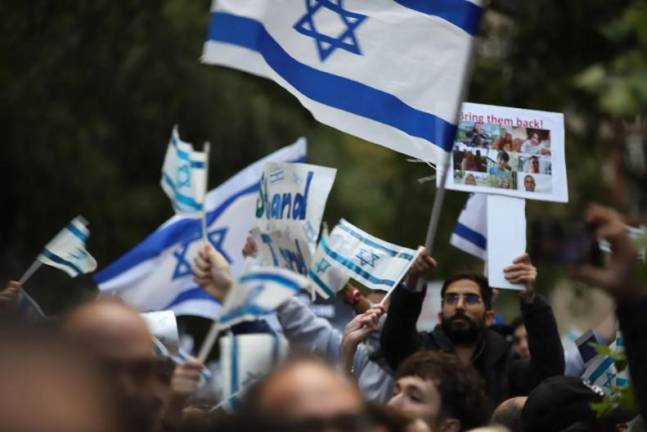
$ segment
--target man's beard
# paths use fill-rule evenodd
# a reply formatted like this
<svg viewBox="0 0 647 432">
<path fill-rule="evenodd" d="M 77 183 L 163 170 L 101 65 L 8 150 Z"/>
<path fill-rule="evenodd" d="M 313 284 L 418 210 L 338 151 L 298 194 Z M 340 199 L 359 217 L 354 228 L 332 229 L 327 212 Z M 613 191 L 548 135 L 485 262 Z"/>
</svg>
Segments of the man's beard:
<svg viewBox="0 0 647 432">
<path fill-rule="evenodd" d="M 484 321 L 478 323 L 467 316 L 461 311 L 459 311 L 452 317 L 447 319 L 443 319 L 441 325 L 442 328 L 452 342 L 457 345 L 471 344 L 478 340 L 484 328 Z"/>
</svg>

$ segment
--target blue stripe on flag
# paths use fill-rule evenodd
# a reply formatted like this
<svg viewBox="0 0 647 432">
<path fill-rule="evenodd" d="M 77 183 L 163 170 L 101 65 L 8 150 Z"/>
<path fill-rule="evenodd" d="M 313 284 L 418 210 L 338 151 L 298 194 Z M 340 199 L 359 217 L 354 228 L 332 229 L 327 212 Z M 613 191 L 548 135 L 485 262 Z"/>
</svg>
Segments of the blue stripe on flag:
<svg viewBox="0 0 647 432">
<path fill-rule="evenodd" d="M 379 285 L 385 285 L 389 287 L 394 286 L 396 282 L 391 280 L 385 279 L 379 279 L 373 276 L 369 273 L 348 259 L 342 256 L 331 250 L 326 241 L 323 238 L 320 242 L 320 244 L 326 254 L 332 259 L 333 259 L 360 276 L 374 284 Z"/>
<path fill-rule="evenodd" d="M 309 270 L 308 274 L 309 278 L 329 296 L 335 296 L 335 292 L 326 285 L 312 270 Z"/>
<path fill-rule="evenodd" d="M 299 62 L 289 55 L 267 31 L 262 23 L 252 19 L 216 11 L 212 16 L 208 36 L 208 40 L 235 45 L 258 52 L 272 69 L 300 93 L 317 102 L 389 125 L 411 136 L 424 139 L 446 151 L 451 151 L 456 130 L 456 126 L 430 113 L 411 107 L 394 95 L 353 80 L 325 72 Z"/>
<path fill-rule="evenodd" d="M 201 300 L 210 301 L 220 305 L 220 301 L 210 295 L 204 290 L 196 285 L 192 287 L 183 291 L 177 296 L 167 305 L 160 309 L 155 310 L 165 310 L 170 309 L 175 306 L 181 303 L 192 300 Z"/>
<path fill-rule="evenodd" d="M 594 344 L 598 342 L 595 336 L 592 334 L 586 340 L 579 344 L 577 348 L 584 363 L 587 363 L 598 355 L 596 349 L 590 344 Z"/>
<path fill-rule="evenodd" d="M 299 284 L 288 278 L 278 274 L 258 272 L 255 272 L 242 276 L 239 280 L 240 283 L 251 282 L 272 282 L 280 284 L 287 288 L 297 292 L 301 290 L 301 288 Z"/>
<path fill-rule="evenodd" d="M 455 225 L 454 233 L 466 240 L 472 243 L 483 250 L 487 250 L 487 239 L 483 235 L 478 232 L 473 230 L 465 225 L 464 225 L 459 222 Z"/>
<path fill-rule="evenodd" d="M 381 244 L 374 241 L 363 236 L 359 233 L 355 231 L 350 227 L 340 223 L 339 227 L 343 230 L 363 243 L 367 245 L 376 249 L 379 249 L 387 253 L 393 257 L 397 257 L 408 260 L 412 260 L 414 257 L 413 255 L 406 253 L 400 253 Z"/>
<path fill-rule="evenodd" d="M 101 284 L 123 273 L 147 260 L 158 256 L 169 247 L 180 242 L 201 234 L 201 221 L 197 219 L 187 219 L 180 220 L 175 223 L 156 230 L 140 243 L 100 272 L 94 274 L 94 280 L 97 284 Z M 217 207 L 207 212 L 207 225 L 209 226 L 217 219 L 233 204 L 240 198 L 249 194 L 257 194 L 259 186 L 259 181 L 242 189 L 225 200 Z M 304 162 L 306 156 L 302 156 L 288 162 Z"/>
<path fill-rule="evenodd" d="M 191 159 L 189 154 L 181 149 L 177 146 L 177 142 L 175 136 L 171 136 L 171 142 L 176 150 L 176 154 L 179 158 L 189 162 L 192 168 L 206 168 L 206 164 L 204 162 Z"/>
<path fill-rule="evenodd" d="M 173 191 L 174 196 L 173 203 L 174 207 L 178 207 L 175 203 L 176 201 L 196 211 L 202 211 L 203 204 L 199 203 L 192 198 L 183 194 L 179 193 L 172 179 L 166 173 L 162 173 L 164 181 Z M 187 210 L 182 208 L 181 208 L 178 210 Z"/>
<path fill-rule="evenodd" d="M 83 271 L 81 269 L 71 262 L 62 258 L 61 257 L 46 249 L 45 249 L 40 253 L 52 261 L 59 264 L 69 268 L 78 274 L 77 275 L 83 274 Z"/>
<path fill-rule="evenodd" d="M 482 11 L 482 8 L 466 0 L 395 0 L 398 4 L 425 14 L 439 17 L 462 29 L 466 32 L 473 36 L 477 35 L 479 23 Z"/>
<path fill-rule="evenodd" d="M 218 322 L 222 324 L 227 324 L 232 321 L 238 318 L 245 317 L 243 316 L 261 317 L 270 313 L 273 311 L 272 309 L 264 308 L 257 305 L 245 305 L 233 309 L 229 312 L 221 315 L 218 319 Z"/>
<path fill-rule="evenodd" d="M 86 241 L 88 237 L 86 233 L 83 232 L 72 223 L 69 223 L 66 228 L 75 236 L 81 240 L 82 242 Z"/>
<path fill-rule="evenodd" d="M 592 373 L 589 377 L 588 379 L 591 383 L 595 383 L 602 375 L 605 371 L 606 371 L 613 365 L 614 361 L 611 357 L 606 357 L 602 362 Z"/>
</svg>

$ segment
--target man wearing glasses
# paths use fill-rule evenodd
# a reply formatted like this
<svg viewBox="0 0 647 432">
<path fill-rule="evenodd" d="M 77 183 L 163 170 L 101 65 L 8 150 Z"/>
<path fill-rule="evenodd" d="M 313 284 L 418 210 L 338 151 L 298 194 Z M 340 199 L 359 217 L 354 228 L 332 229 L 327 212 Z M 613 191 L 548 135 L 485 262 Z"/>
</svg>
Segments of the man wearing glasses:
<svg viewBox="0 0 647 432">
<path fill-rule="evenodd" d="M 417 333 L 416 323 L 422 308 L 425 292 L 416 290 L 418 279 L 428 274 L 436 265 L 434 259 L 423 253 L 412 267 L 404 282 L 394 291 L 381 338 L 383 352 L 391 367 L 395 370 L 404 358 L 421 349 L 455 353 L 462 364 L 473 364 L 485 382 L 488 397 L 495 405 L 511 396 L 526 394 L 546 377 L 564 374 L 564 354 L 552 309 L 545 299 L 533 292 L 537 271 L 526 254 L 516 259 L 505 271 L 506 279 L 512 283 L 525 283 L 526 289 L 520 292 L 521 302 L 521 311 L 527 330 L 531 358 L 524 360 L 515 357 L 511 344 L 489 327 L 494 317 L 492 306 L 492 289 L 483 275 L 465 273 L 452 276 L 444 282 L 441 292 L 442 308 L 439 314 L 439 325 L 431 332 Z"/>
</svg>

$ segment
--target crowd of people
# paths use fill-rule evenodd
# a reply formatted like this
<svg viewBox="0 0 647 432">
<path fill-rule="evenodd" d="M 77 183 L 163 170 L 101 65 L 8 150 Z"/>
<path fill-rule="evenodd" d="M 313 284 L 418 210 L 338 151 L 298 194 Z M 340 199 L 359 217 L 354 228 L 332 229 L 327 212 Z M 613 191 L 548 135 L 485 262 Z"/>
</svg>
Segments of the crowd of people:
<svg viewBox="0 0 647 432">
<path fill-rule="evenodd" d="M 443 281 L 438 325 L 430 332 L 419 332 L 415 324 L 424 307 L 425 285 L 418 281 L 431 279 L 441 263 L 423 251 L 387 300 L 382 303 L 385 293 L 377 291 L 364 295 L 351 283 L 340 293 L 357 314 L 341 332 L 313 312 L 308 299 L 296 295 L 278 307 L 275 313 L 283 336 L 289 342 L 290 354 L 275 369 L 246 388 L 235 407 L 224 403 L 216 395 L 200 390 L 202 364 L 192 357 L 181 364 L 155 354 L 154 340 L 141 314 L 116 298 L 96 300 L 79 305 L 61 318 L 37 320 L 20 312 L 22 286 L 11 280 L 0 293 L 0 381 L 3 387 L 0 406 L 1 431 L 81 432 L 174 431 L 360 431 L 455 432 L 473 430 L 528 432 L 645 430 L 641 418 L 647 414 L 647 287 L 636 277 L 637 253 L 619 213 L 595 205 L 588 210 L 585 221 L 597 226 L 597 236 L 610 242 L 611 254 L 605 267 L 584 266 L 568 269 L 571 276 L 608 292 L 617 304 L 616 314 L 604 326 L 622 332 L 635 403 L 634 408 L 612 407 L 603 417 L 596 414 L 591 405 L 602 401 L 605 393 L 582 377 L 583 360 L 577 351 L 564 350 L 550 303 L 534 290 L 539 271 L 526 253 L 505 269 L 506 280 L 526 287 L 519 295 L 519 318 L 510 325 L 511 338 L 507 338 L 495 321 L 492 290 L 485 275 L 470 273 L 455 274 Z M 224 302 L 234 283 L 226 259 L 212 247 L 204 244 L 192 265 L 193 279 L 211 295 Z M 246 332 L 273 332 L 262 320 L 244 325 Z M 253 258 L 256 246 L 249 240 L 242 254 Z M 598 342 L 607 343 L 612 336 L 598 337 Z"/>
</svg>

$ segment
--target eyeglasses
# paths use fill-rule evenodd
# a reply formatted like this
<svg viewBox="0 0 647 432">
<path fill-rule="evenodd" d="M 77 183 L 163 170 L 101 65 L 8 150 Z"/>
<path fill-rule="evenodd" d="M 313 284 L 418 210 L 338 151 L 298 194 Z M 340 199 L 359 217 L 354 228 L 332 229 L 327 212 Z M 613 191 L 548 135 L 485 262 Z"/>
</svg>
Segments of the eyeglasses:
<svg viewBox="0 0 647 432">
<path fill-rule="evenodd" d="M 480 304 L 482 301 L 480 295 L 473 293 L 449 293 L 445 295 L 444 302 L 450 305 L 456 305 L 461 297 L 464 299 L 464 303 L 470 305 Z"/>
</svg>

